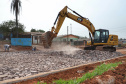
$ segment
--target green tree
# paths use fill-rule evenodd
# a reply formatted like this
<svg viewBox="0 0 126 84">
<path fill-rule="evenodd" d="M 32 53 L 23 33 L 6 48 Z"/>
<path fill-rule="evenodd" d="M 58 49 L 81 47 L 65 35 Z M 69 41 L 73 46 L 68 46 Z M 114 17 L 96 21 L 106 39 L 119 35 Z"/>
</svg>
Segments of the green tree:
<svg viewBox="0 0 126 84">
<path fill-rule="evenodd" d="M 40 29 L 38 30 L 37 30 L 33 28 L 32 27 L 31 32 L 40 32 L 44 33 L 45 31 Z"/>
<path fill-rule="evenodd" d="M 17 29 L 16 28 L 17 32 L 17 39 L 18 37 L 18 16 L 20 12 L 21 5 L 21 1 L 19 0 L 12 0 L 11 5 L 11 12 L 12 10 L 15 15 L 16 19 L 16 27 Z"/>
<path fill-rule="evenodd" d="M 37 32 L 37 30 L 32 28 L 31 31 L 32 32 Z"/>
<path fill-rule="evenodd" d="M 11 20 L 7 21 L 4 21 L 4 22 L 0 24 L 0 32 L 2 32 L 6 37 L 6 35 L 10 35 L 11 33 L 15 35 L 16 33 L 16 29 L 19 33 L 23 33 L 25 28 L 25 26 L 23 24 L 19 23 L 18 24 L 18 31 L 17 29 L 15 23 L 16 25 L 16 22 Z"/>
<path fill-rule="evenodd" d="M 38 30 L 37 31 L 37 32 L 41 32 L 44 33 L 45 31 L 40 29 Z"/>
<path fill-rule="evenodd" d="M 123 40 L 121 37 L 120 40 Z"/>
</svg>

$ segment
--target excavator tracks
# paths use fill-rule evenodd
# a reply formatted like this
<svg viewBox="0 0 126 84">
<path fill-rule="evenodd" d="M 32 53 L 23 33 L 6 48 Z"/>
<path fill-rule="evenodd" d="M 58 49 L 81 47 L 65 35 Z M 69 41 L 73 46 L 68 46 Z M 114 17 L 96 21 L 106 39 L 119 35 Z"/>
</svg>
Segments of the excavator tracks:
<svg viewBox="0 0 126 84">
<path fill-rule="evenodd" d="M 116 50 L 116 48 L 114 47 L 103 47 L 103 50 L 106 51 L 115 52 Z"/>
<path fill-rule="evenodd" d="M 112 46 L 103 46 L 105 47 L 101 46 L 102 47 L 98 46 L 87 46 L 89 47 L 85 47 L 84 50 L 97 50 L 104 51 L 115 52 L 116 50 L 116 48 Z"/>
</svg>

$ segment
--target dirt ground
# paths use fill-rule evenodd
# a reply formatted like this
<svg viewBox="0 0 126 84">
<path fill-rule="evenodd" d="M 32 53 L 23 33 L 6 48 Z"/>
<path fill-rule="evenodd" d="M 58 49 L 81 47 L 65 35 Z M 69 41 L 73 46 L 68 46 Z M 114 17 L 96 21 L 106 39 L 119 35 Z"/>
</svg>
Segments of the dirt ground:
<svg viewBox="0 0 126 84">
<path fill-rule="evenodd" d="M 11 48 L 9 48 L 9 52 L 22 51 L 27 51 L 25 50 L 30 51 L 32 50 L 32 47 L 37 47 L 37 50 L 41 50 L 44 49 L 43 46 L 39 45 L 35 45 L 31 46 L 11 46 Z M 1 52 L 5 52 L 4 48 L 4 44 L 2 45 L 0 45 L 0 50 Z"/>
<path fill-rule="evenodd" d="M 123 54 L 126 54 L 126 48 L 122 48 L 124 49 L 118 49 L 115 51 L 120 52 Z"/>
<path fill-rule="evenodd" d="M 49 83 L 53 84 L 52 83 L 52 81 L 60 79 L 66 79 L 64 80 L 74 79 L 79 77 L 83 77 L 81 76 L 83 75 L 87 72 L 93 70 L 96 66 L 101 64 L 99 61 L 98 63 L 92 64 L 87 65 L 79 67 L 74 69 L 69 69 L 71 70 L 64 71 L 57 73 L 49 75 L 44 77 L 40 77 L 33 79 L 25 81 L 22 81 L 18 83 L 14 83 L 17 84 L 37 84 L 38 81 L 42 82 L 40 83 L 46 82 L 47 84 L 51 84 Z M 121 62 L 120 61 L 124 64 L 121 64 L 112 71 L 113 70 L 110 70 L 106 72 L 102 75 L 99 77 L 102 78 L 104 80 L 108 79 L 107 78 L 106 75 L 110 75 L 114 77 L 115 79 L 115 84 L 126 84 L 126 56 L 118 58 L 112 60 L 106 61 L 104 62 L 107 63 Z M 80 84 L 98 84 L 98 80 L 97 82 L 96 77 L 90 80 L 87 80 L 84 82 Z M 122 53 L 125 54 L 126 54 L 126 49 L 118 49 L 117 51 Z M 84 73 L 78 73 L 78 71 L 84 71 Z"/>
</svg>

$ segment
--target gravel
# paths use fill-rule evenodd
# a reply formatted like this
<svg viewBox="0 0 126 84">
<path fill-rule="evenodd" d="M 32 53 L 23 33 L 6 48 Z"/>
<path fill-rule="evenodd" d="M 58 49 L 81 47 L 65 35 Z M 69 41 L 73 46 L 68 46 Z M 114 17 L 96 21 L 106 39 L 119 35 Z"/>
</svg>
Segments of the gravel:
<svg viewBox="0 0 126 84">
<path fill-rule="evenodd" d="M 89 63 L 92 62 L 100 61 L 108 59 L 117 57 L 122 56 L 122 54 L 118 52 L 99 51 L 97 50 L 93 51 L 89 50 L 77 50 L 73 52 L 68 54 L 66 51 L 60 51 L 48 50 L 46 51 L 28 51 L 10 52 L 0 52 L 0 81 L 6 80 L 9 79 L 16 79 L 22 77 L 33 75 L 38 73 L 51 71 L 54 70 L 61 69 L 78 65 L 83 64 Z"/>
</svg>

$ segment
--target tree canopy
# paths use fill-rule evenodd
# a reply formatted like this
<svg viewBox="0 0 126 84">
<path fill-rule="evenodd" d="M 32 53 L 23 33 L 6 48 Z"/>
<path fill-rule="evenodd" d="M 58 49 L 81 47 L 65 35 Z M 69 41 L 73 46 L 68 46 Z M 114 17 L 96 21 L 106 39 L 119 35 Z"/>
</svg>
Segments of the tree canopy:
<svg viewBox="0 0 126 84">
<path fill-rule="evenodd" d="M 33 27 L 30 32 L 37 32 L 35 28 L 34 30 Z"/>
<path fill-rule="evenodd" d="M 40 32 L 44 33 L 45 31 L 40 29 L 38 30 L 37 30 L 33 28 L 32 27 L 31 32 Z"/>
<path fill-rule="evenodd" d="M 16 34 L 16 29 L 17 31 L 15 23 L 17 22 L 10 20 L 8 21 L 4 21 L 4 22 L 0 24 L 0 32 L 4 34 L 5 35 L 12 34 L 10 33 L 15 34 Z M 23 33 L 25 29 L 25 26 L 23 24 L 19 23 L 18 26 L 18 31 L 19 33 Z"/>
</svg>

